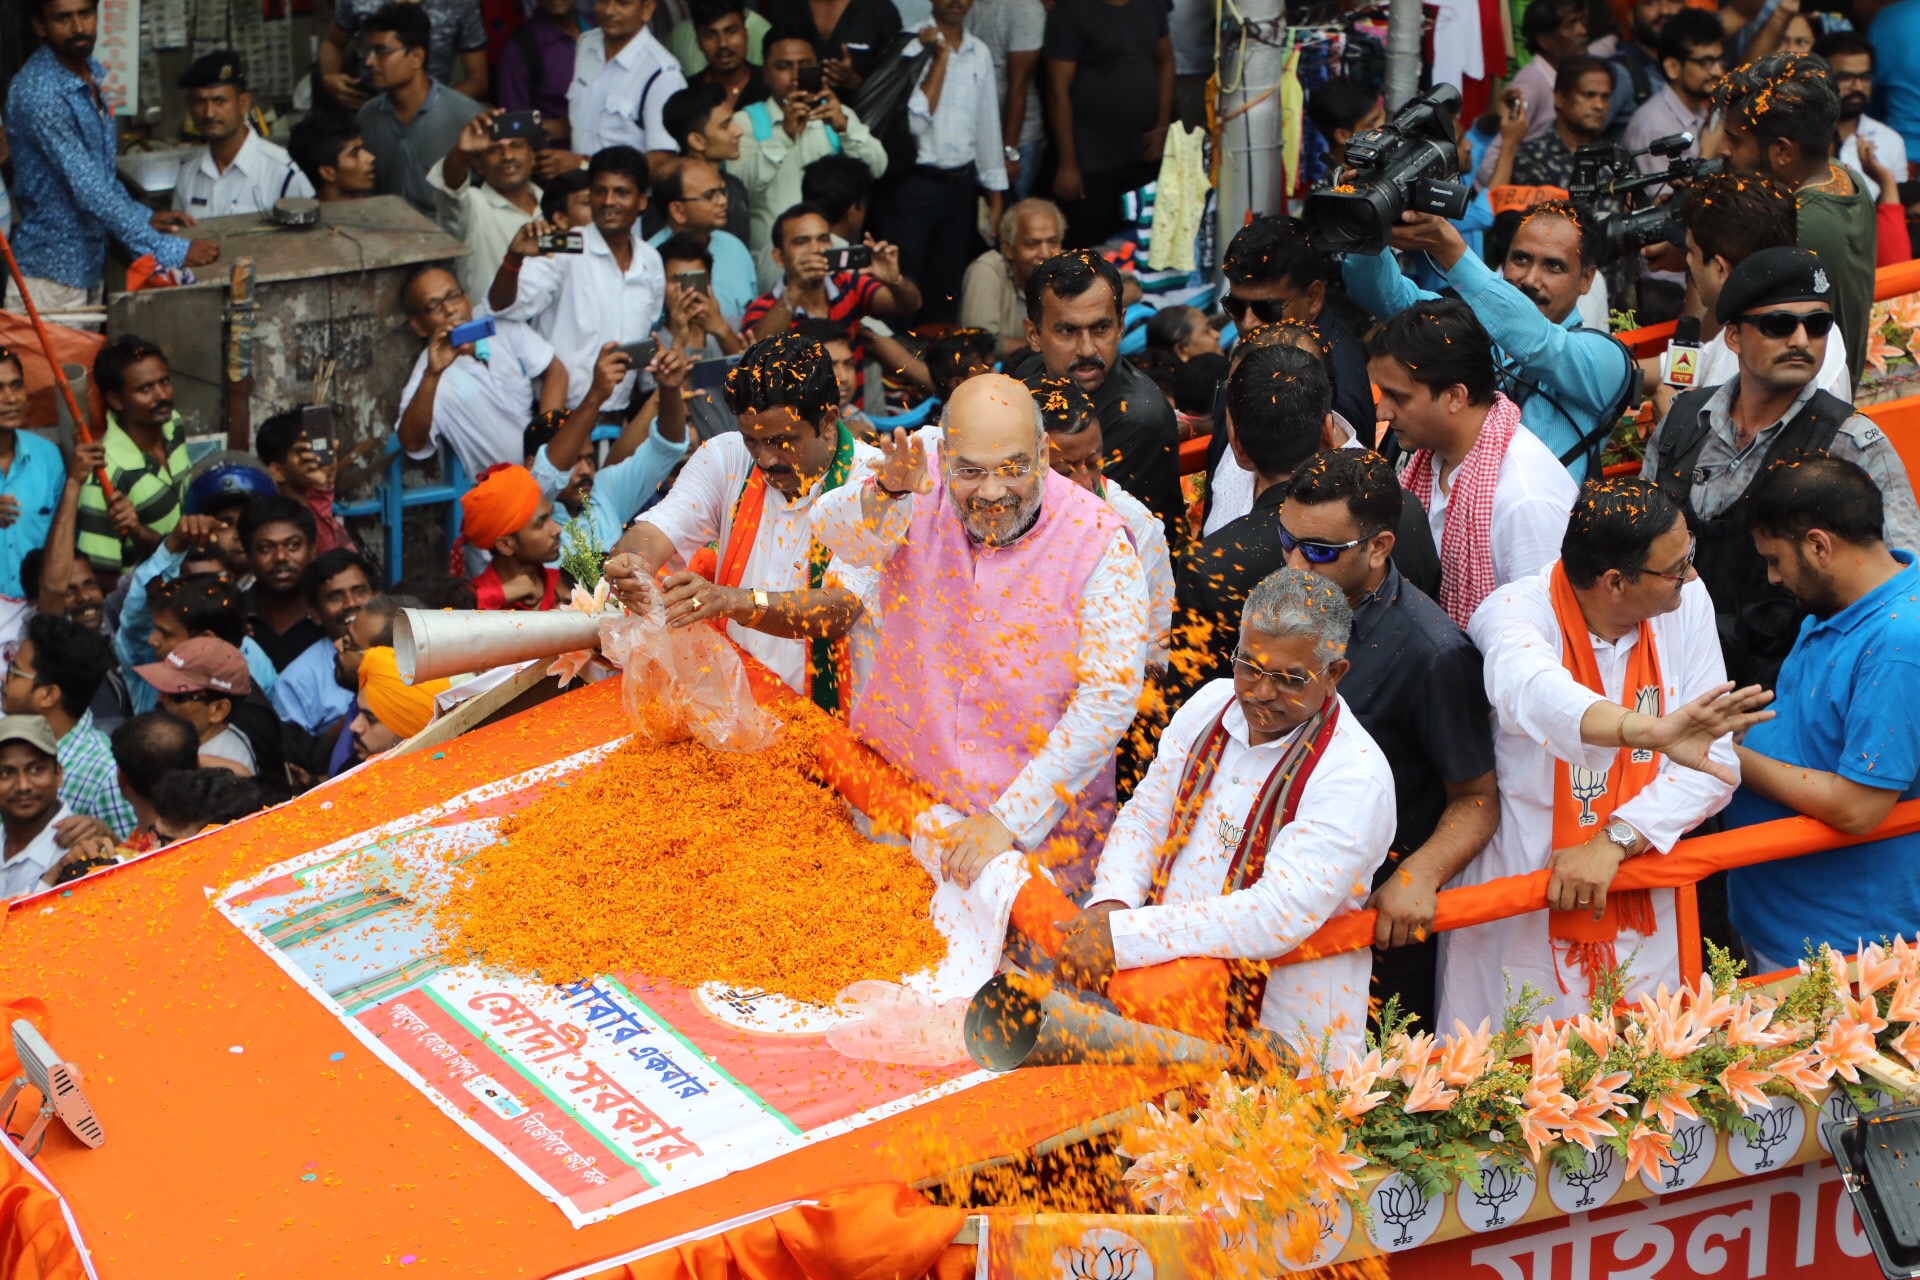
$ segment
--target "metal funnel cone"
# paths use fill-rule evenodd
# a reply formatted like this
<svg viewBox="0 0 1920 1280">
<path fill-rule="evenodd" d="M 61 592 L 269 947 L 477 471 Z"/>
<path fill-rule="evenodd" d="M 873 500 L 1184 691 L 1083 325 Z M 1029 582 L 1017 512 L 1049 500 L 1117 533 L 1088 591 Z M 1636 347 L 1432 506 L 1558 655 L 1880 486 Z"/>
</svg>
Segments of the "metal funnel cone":
<svg viewBox="0 0 1920 1280">
<path fill-rule="evenodd" d="M 1008 975 L 996 975 L 971 999 L 963 1021 L 963 1036 L 970 1056 L 979 1065 L 994 1072 L 1026 1067 L 1095 1063 L 1150 1066 L 1190 1064 L 1224 1067 L 1230 1058 L 1228 1046 L 1126 1019 L 1053 990 L 1041 1000 L 1014 984 Z"/>
<path fill-rule="evenodd" d="M 600 617 L 570 609 L 532 612 L 429 610 L 403 608 L 394 622 L 394 647 L 399 672 L 409 684 L 582 650 L 598 650 Z"/>
</svg>

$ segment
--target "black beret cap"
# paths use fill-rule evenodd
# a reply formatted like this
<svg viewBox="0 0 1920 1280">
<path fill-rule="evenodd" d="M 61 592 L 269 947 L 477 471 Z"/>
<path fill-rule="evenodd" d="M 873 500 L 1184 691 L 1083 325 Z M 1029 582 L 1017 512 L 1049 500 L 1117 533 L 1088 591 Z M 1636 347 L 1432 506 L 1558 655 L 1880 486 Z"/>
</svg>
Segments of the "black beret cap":
<svg viewBox="0 0 1920 1280">
<path fill-rule="evenodd" d="M 1818 256 L 1806 250 L 1783 246 L 1765 249 L 1749 255 L 1734 267 L 1722 288 L 1716 306 L 1716 316 L 1723 325 L 1758 307 L 1791 302 L 1834 302 L 1834 292 L 1830 275 Z"/>
<path fill-rule="evenodd" d="M 176 83 L 182 89 L 204 88 L 230 84 L 239 89 L 246 89 L 246 82 L 242 63 L 238 53 L 227 50 L 221 50 L 204 55 L 192 62 Z"/>
</svg>

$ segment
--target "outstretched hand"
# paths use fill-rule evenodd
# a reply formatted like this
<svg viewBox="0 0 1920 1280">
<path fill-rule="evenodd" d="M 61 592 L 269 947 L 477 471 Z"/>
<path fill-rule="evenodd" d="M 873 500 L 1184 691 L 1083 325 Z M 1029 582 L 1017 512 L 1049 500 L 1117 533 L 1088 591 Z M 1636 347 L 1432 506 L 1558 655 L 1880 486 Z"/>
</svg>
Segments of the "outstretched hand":
<svg viewBox="0 0 1920 1280">
<path fill-rule="evenodd" d="M 1763 709 L 1772 701 L 1773 693 L 1756 684 L 1738 688 L 1729 680 L 1663 716 L 1656 718 L 1644 745 L 1650 746 L 1678 764 L 1701 771 L 1733 786 L 1741 780 L 1736 770 L 1710 757 L 1711 746 L 1723 736 L 1743 733 L 1754 725 L 1774 718 L 1775 711 Z"/>
<path fill-rule="evenodd" d="M 932 481 L 927 465 L 926 449 L 920 437 L 910 434 L 903 428 L 895 428 L 891 435 L 881 434 L 877 441 L 883 457 L 874 470 L 877 485 L 893 494 L 908 492 L 923 494 L 931 491 Z"/>
</svg>

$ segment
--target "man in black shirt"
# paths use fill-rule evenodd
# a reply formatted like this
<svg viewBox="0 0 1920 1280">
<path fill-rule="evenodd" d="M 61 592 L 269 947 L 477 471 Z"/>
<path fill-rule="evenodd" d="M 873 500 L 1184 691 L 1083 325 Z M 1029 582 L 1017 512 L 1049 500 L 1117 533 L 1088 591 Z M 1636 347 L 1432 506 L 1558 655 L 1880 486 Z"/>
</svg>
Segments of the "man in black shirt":
<svg viewBox="0 0 1920 1280">
<path fill-rule="evenodd" d="M 283 496 L 253 499 L 237 524 L 241 545 L 252 567 L 255 582 L 245 599 L 248 632 L 278 670 L 283 670 L 313 643 L 327 639 L 325 630 L 312 617 L 302 578 L 314 557 L 316 527 L 315 516 L 304 504 Z"/>
<path fill-rule="evenodd" d="M 1122 280 L 1118 269 L 1098 254 L 1084 249 L 1059 254 L 1039 265 L 1029 277 L 1026 292 L 1028 344 L 1040 356 L 1011 371 L 1016 377 L 1029 378 L 1041 362 L 1047 376 L 1074 378 L 1093 401 L 1101 423 L 1106 449 L 1103 471 L 1164 521 L 1170 549 L 1185 545 L 1185 524 L 1179 484 L 1178 431 L 1174 410 L 1158 387 L 1118 354 L 1123 327 Z"/>
<path fill-rule="evenodd" d="M 1279 530 L 1289 566 L 1318 574 L 1343 589 L 1355 615 L 1341 694 L 1381 750 L 1394 774 L 1397 824 L 1389 859 L 1378 869 L 1368 906 L 1379 910 L 1373 980 L 1380 999 L 1395 995 L 1431 1029 L 1434 1019 L 1437 938 L 1431 933 L 1438 891 L 1486 847 L 1499 817 L 1490 714 L 1478 651 L 1435 601 L 1401 577 L 1392 560 L 1405 497 L 1390 462 L 1373 451 L 1323 450 L 1303 463 L 1290 480 Z"/>
<path fill-rule="evenodd" d="M 1176 555 L 1176 598 L 1169 703 L 1175 705 L 1202 682 L 1232 675 L 1232 643 L 1246 596 L 1259 581 L 1288 562 L 1279 515 L 1293 471 L 1321 448 L 1328 428 L 1331 390 L 1324 367 L 1312 354 L 1296 347 L 1278 344 L 1253 350 L 1236 365 L 1228 381 L 1228 414 L 1231 445 L 1242 467 L 1254 474 L 1254 503 L 1250 513 L 1225 525 L 1184 555 Z M 1439 562 L 1427 521 L 1417 502 L 1409 502 L 1398 519 L 1397 536 L 1390 544 L 1401 573 L 1414 582 L 1439 582 Z"/>
<path fill-rule="evenodd" d="M 1104 243 L 1121 223 L 1121 198 L 1129 191 L 1155 180 L 1172 117 L 1175 71 L 1167 5 L 1159 0 L 1059 0 L 1048 7 L 1043 47 L 1047 125 L 1057 161 L 1051 191 L 1063 206 L 1070 245 L 1089 246 Z"/>
</svg>

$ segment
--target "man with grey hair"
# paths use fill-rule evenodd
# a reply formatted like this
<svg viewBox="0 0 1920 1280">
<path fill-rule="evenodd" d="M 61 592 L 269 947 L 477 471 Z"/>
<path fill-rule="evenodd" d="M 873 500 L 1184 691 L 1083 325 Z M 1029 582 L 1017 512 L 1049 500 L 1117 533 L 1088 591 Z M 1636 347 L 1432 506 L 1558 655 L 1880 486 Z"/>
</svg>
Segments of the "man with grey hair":
<svg viewBox="0 0 1920 1280">
<path fill-rule="evenodd" d="M 964 817 L 945 844 L 942 874 L 968 887 L 993 859 L 1016 850 L 1041 853 L 1068 894 L 1082 891 L 1090 878 L 1094 850 L 1114 811 L 1114 750 L 1133 719 L 1143 681 L 1149 607 L 1144 572 L 1120 518 L 1107 504 L 1050 468 L 1041 413 L 1022 382 L 989 373 L 962 382 L 948 403 L 936 465 L 928 465 L 927 440 L 898 431 L 880 441 L 882 458 L 866 479 L 822 494 L 813 507 L 812 528 L 821 545 L 851 565 L 880 571 L 874 613 L 883 639 L 851 712 L 853 732 Z"/>
<path fill-rule="evenodd" d="M 970 262 L 963 277 L 960 295 L 959 326 L 981 328 L 996 336 L 1002 356 L 1014 356 L 1026 351 L 1026 284 L 1036 266 L 1061 251 L 1066 224 L 1059 207 L 1045 198 L 1029 198 L 1014 204 L 1000 217 L 997 245 Z"/>
<path fill-rule="evenodd" d="M 1394 837 L 1394 780 L 1386 758 L 1337 693 L 1352 625 L 1351 606 L 1338 586 L 1305 571 L 1283 567 L 1257 583 L 1244 604 L 1231 678 L 1207 682 L 1174 714 L 1146 776 L 1118 816 L 1101 852 L 1087 910 L 1070 924 L 1056 964 L 1063 980 L 1100 992 L 1115 971 L 1194 956 L 1232 961 L 1228 1011 L 1243 1027 L 1255 1019 L 1311 1054 L 1325 1034 L 1339 1047 L 1362 1047 L 1372 958 L 1366 949 L 1272 969 L 1265 963 L 1286 954 L 1338 912 L 1359 909 Z"/>
</svg>

